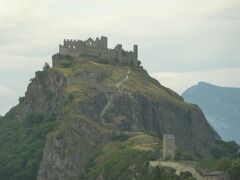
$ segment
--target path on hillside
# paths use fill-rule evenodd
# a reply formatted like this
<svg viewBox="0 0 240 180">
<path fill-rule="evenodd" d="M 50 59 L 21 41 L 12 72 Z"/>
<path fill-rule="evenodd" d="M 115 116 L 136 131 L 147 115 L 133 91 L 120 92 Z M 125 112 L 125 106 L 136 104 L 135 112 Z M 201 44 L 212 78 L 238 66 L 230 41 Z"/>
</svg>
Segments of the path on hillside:
<svg viewBox="0 0 240 180">
<path fill-rule="evenodd" d="M 124 77 L 119 80 L 116 85 L 117 88 L 119 88 L 124 82 L 128 80 L 128 75 L 130 74 L 130 70 L 129 68 L 126 75 L 124 75 Z"/>
<path fill-rule="evenodd" d="M 150 161 L 149 164 L 150 167 L 155 167 L 159 166 L 166 167 L 170 167 L 174 169 L 176 169 L 176 174 L 179 175 L 180 175 L 180 172 L 190 172 L 194 178 L 195 177 L 198 180 L 204 180 L 204 177 L 203 177 L 198 173 L 194 167 L 190 165 L 177 162 L 158 161 Z"/>
<path fill-rule="evenodd" d="M 100 116 L 103 117 L 107 109 L 109 108 L 114 96 L 114 95 L 110 97 L 109 97 L 108 101 L 101 113 Z"/>
<path fill-rule="evenodd" d="M 130 72 L 131 72 L 130 68 L 129 68 L 126 74 L 118 80 L 115 86 L 118 90 L 119 88 L 119 86 L 120 88 L 122 84 L 128 80 Z M 104 115 L 107 110 L 110 106 L 113 100 L 116 93 L 115 93 L 111 95 L 110 96 L 108 99 L 108 101 L 101 113 L 100 115 L 102 119 Z M 106 123 L 102 121 L 102 124 L 105 125 L 110 125 L 110 123 Z"/>
</svg>

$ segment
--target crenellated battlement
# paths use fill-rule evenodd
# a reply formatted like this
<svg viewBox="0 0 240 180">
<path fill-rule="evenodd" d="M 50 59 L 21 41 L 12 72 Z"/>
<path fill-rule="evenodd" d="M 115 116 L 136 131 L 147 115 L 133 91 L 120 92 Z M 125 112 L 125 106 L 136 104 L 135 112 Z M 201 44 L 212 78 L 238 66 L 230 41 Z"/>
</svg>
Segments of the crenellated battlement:
<svg viewBox="0 0 240 180">
<path fill-rule="evenodd" d="M 121 44 L 117 44 L 114 49 L 109 49 L 108 46 L 108 38 L 103 36 L 100 38 L 97 37 L 94 41 L 91 37 L 85 41 L 80 40 L 64 39 L 63 45 L 59 45 L 59 54 L 64 55 L 68 55 L 76 57 L 78 57 L 81 55 L 89 55 L 94 56 L 111 61 L 118 61 L 119 63 L 128 64 L 132 65 L 137 66 L 138 58 L 138 45 L 134 45 L 133 50 L 134 51 L 126 51 L 123 49 Z"/>
</svg>

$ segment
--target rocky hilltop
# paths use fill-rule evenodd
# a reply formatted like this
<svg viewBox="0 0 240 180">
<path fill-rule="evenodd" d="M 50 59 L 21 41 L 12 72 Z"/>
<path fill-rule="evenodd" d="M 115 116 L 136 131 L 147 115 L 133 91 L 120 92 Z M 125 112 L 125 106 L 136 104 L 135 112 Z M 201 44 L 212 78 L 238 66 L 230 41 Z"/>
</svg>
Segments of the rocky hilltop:
<svg viewBox="0 0 240 180">
<path fill-rule="evenodd" d="M 117 177 L 121 179 L 152 179 L 148 171 L 148 160 L 162 157 L 160 150 L 163 133 L 175 134 L 177 146 L 192 158 L 210 158 L 227 150 L 222 148 L 224 143 L 206 120 L 198 106 L 185 103 L 181 97 L 171 90 L 163 86 L 157 81 L 149 76 L 147 72 L 140 66 L 136 67 L 125 65 L 109 63 L 101 59 L 88 56 L 73 57 L 56 54 L 53 59 L 59 62 L 57 66 L 51 67 L 45 65 L 43 71 L 36 72 L 36 76 L 31 81 L 24 96 L 19 99 L 19 104 L 11 109 L 0 121 L 0 138 L 1 142 L 0 153 L 0 176 L 6 179 L 27 179 L 50 180 L 57 179 L 61 180 L 72 179 L 113 179 Z"/>
</svg>

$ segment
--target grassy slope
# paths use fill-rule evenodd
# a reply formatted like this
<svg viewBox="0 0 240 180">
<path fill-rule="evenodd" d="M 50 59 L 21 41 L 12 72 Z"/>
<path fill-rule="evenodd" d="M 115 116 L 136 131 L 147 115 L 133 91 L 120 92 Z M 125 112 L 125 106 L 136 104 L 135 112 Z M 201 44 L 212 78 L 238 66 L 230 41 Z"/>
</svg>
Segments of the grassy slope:
<svg viewBox="0 0 240 180">
<path fill-rule="evenodd" d="M 129 79 L 121 86 L 121 90 L 125 90 L 129 92 L 137 92 L 155 99 L 163 100 L 165 99 L 183 107 L 188 109 L 193 107 L 192 105 L 184 102 L 178 97 L 170 90 L 166 90 L 166 88 L 162 86 L 149 76 L 146 71 L 138 69 L 132 68 L 129 75 Z M 116 82 L 126 74 L 129 68 L 130 67 L 124 66 L 120 66 L 122 65 L 117 66 L 109 64 L 103 64 L 94 62 L 94 59 L 89 58 L 88 61 L 81 64 L 74 64 L 74 60 L 72 65 L 67 68 L 54 68 L 55 71 L 63 73 L 67 77 L 76 75 L 82 70 L 88 73 L 97 74 L 105 74 L 106 78 L 103 82 L 106 86 L 113 87 L 115 86 Z M 73 86 L 69 87 L 68 91 L 79 91 L 86 94 L 87 89 L 80 89 L 85 86 Z M 90 82 L 85 82 L 88 83 Z"/>
<path fill-rule="evenodd" d="M 140 134 L 132 137 L 123 138 L 122 139 L 120 135 L 117 139 L 115 136 L 115 140 L 104 146 L 99 146 L 99 149 L 97 149 L 90 162 L 88 167 L 87 176 L 88 179 L 96 179 L 102 176 L 107 179 L 116 179 L 114 178 L 123 179 L 130 179 L 133 177 L 138 177 L 138 179 L 147 179 L 148 175 L 149 174 L 145 173 L 148 168 L 148 161 L 151 159 L 156 159 L 159 155 L 159 143 L 157 139 L 144 134 Z"/>
</svg>

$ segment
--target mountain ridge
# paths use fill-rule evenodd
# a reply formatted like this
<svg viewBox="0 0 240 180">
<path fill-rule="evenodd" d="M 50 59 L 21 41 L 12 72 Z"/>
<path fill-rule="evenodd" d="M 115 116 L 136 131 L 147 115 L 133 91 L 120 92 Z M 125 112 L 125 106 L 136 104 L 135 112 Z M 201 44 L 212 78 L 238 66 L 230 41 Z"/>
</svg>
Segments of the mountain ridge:
<svg viewBox="0 0 240 180">
<path fill-rule="evenodd" d="M 201 82 L 191 87 L 185 91 L 182 95 L 187 102 L 198 104 L 201 108 L 209 121 L 215 128 L 225 140 L 236 140 L 239 144 L 240 140 L 238 137 L 238 129 L 236 128 L 240 126 L 239 121 L 238 121 L 240 117 L 238 112 L 240 111 L 240 88 L 234 87 L 223 87 L 204 82 Z"/>
</svg>

